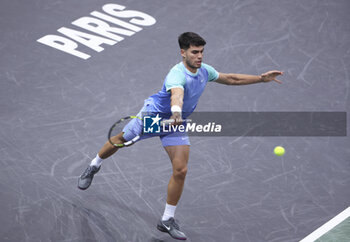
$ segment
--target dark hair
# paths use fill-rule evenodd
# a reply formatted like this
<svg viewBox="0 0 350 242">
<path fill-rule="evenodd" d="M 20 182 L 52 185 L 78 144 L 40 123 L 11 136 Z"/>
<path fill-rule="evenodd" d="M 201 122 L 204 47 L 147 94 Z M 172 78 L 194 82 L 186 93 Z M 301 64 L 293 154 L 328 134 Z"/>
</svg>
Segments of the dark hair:
<svg viewBox="0 0 350 242">
<path fill-rule="evenodd" d="M 202 37 L 195 33 L 191 32 L 184 32 L 186 33 L 182 33 L 178 38 L 178 40 L 180 48 L 181 49 L 187 50 L 191 45 L 194 46 L 203 46 L 207 43 L 206 42 Z"/>
</svg>

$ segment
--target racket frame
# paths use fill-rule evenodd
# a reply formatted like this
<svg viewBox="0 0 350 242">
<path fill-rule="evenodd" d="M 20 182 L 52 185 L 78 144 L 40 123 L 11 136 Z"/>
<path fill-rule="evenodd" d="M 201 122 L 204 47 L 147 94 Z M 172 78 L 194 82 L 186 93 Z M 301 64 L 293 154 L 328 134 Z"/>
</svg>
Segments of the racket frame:
<svg viewBox="0 0 350 242">
<path fill-rule="evenodd" d="M 144 120 L 140 117 L 131 115 L 120 119 L 113 124 L 110 129 L 108 133 L 108 139 L 109 143 L 118 148 L 126 147 L 131 145 L 135 143 L 136 141 L 140 139 L 141 135 L 138 135 L 129 141 L 125 142 L 121 144 L 116 144 L 111 141 L 111 138 L 115 136 L 110 137 L 115 127 L 120 123 L 126 120 L 131 119 L 137 118 L 141 120 Z"/>
</svg>

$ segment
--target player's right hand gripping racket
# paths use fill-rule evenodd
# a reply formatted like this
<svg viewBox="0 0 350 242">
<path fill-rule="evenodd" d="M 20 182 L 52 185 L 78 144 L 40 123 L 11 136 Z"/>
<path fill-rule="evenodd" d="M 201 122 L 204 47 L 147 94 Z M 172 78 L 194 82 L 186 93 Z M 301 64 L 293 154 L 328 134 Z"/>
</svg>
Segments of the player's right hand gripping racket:
<svg viewBox="0 0 350 242">
<path fill-rule="evenodd" d="M 120 134 L 127 123 L 133 119 L 138 119 L 142 120 L 143 119 L 137 116 L 127 116 L 125 117 L 120 119 L 113 124 L 110 129 L 108 133 L 108 139 L 110 143 L 114 146 L 118 148 L 126 147 L 131 145 L 135 143 L 136 141 L 140 139 L 140 136 L 143 134 L 138 135 L 129 141 L 124 142 L 120 139 L 123 138 L 119 135 L 118 137 L 118 134 Z"/>
</svg>

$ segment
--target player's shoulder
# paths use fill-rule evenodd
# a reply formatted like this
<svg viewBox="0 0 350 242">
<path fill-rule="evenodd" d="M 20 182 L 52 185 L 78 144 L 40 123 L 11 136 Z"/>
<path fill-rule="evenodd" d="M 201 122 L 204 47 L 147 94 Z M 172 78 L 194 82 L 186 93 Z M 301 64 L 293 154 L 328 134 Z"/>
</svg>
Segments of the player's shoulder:
<svg viewBox="0 0 350 242">
<path fill-rule="evenodd" d="M 167 82 L 171 81 L 184 82 L 185 78 L 185 70 L 183 69 L 183 65 L 180 64 L 182 63 L 179 63 L 177 64 L 171 68 L 167 76 L 166 80 Z"/>
<path fill-rule="evenodd" d="M 170 71 L 171 72 L 173 72 L 184 73 L 185 69 L 183 68 L 185 68 L 183 64 L 182 63 L 181 61 L 180 63 L 178 63 L 171 68 Z"/>
<path fill-rule="evenodd" d="M 205 70 L 206 74 L 207 72 L 208 77 L 208 81 L 210 82 L 218 79 L 219 75 L 219 74 L 213 66 L 212 68 L 212 66 L 205 63 L 202 63 L 201 68 L 201 69 Z"/>
<path fill-rule="evenodd" d="M 170 70 L 168 74 L 168 76 L 175 76 L 173 75 L 180 77 L 185 77 L 185 72 L 184 67 L 181 63 L 181 62 L 173 66 Z"/>
</svg>

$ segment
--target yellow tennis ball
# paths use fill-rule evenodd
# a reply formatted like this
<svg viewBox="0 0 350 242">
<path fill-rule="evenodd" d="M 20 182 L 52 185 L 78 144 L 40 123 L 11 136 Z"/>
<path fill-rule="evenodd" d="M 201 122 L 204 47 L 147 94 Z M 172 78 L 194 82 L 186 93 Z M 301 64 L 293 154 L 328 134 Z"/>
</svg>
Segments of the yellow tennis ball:
<svg viewBox="0 0 350 242">
<path fill-rule="evenodd" d="M 274 151 L 275 155 L 279 156 L 283 156 L 285 154 L 285 150 L 282 146 L 278 146 L 274 148 Z"/>
</svg>

